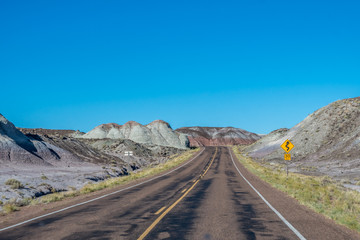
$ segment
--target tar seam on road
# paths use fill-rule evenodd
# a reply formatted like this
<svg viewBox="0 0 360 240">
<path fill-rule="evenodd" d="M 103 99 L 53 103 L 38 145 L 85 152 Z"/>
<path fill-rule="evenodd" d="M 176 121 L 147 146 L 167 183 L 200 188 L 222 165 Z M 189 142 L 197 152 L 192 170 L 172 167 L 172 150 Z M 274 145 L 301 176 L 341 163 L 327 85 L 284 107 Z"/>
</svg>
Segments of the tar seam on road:
<svg viewBox="0 0 360 240">
<path fill-rule="evenodd" d="M 189 161 L 182 165 L 162 175 L 153 178 L 148 180 L 134 185 L 117 191 L 108 194 L 83 202 L 64 208 L 50 213 L 39 216 L 13 225 L 0 229 L 0 232 L 19 226 L 36 220 L 55 214 L 61 212 L 65 211 L 69 209 L 74 208 L 78 206 L 84 205 L 91 202 L 110 196 L 129 189 L 139 186 L 152 181 L 159 178 L 167 175 L 185 166 L 191 162 L 199 156 L 205 149 L 204 147 L 204 149 Z"/>
<path fill-rule="evenodd" d="M 236 165 L 235 163 L 230 149 L 228 148 L 232 161 L 235 167 L 240 175 L 249 185 L 258 195 L 268 206 L 288 227 L 292 230 L 297 237 L 302 240 L 306 240 L 306 238 L 300 234 L 300 232 L 294 227 L 278 212 L 260 193 L 244 176 L 240 171 Z"/>
<path fill-rule="evenodd" d="M 165 216 L 191 191 L 205 174 L 199 176 L 201 177 L 197 180 L 195 182 L 184 194 L 158 217 L 144 232 L 137 240 L 143 240 L 150 232 Z M 206 170 L 205 173 L 208 171 L 212 164 L 215 158 L 218 149 L 216 147 L 216 150 L 211 161 Z"/>
</svg>

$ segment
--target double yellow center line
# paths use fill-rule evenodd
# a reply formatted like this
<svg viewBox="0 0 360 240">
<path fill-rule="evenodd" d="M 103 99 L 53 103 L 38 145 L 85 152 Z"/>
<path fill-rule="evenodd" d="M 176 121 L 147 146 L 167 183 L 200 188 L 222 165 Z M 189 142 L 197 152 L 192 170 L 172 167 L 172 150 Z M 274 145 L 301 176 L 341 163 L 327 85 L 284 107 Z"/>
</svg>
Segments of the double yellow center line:
<svg viewBox="0 0 360 240">
<path fill-rule="evenodd" d="M 217 153 L 218 149 L 217 147 L 216 150 L 214 154 L 210 163 L 206 169 L 203 174 L 201 174 L 199 179 L 197 179 L 191 187 L 187 190 L 185 192 L 182 196 L 169 207 L 152 223 L 138 239 L 139 240 L 143 240 L 150 232 L 166 215 L 183 199 L 196 185 L 200 180 L 200 178 L 204 177 L 205 175 L 208 171 L 213 163 Z M 164 207 L 158 211 L 156 215 L 163 211 L 166 208 Z"/>
</svg>

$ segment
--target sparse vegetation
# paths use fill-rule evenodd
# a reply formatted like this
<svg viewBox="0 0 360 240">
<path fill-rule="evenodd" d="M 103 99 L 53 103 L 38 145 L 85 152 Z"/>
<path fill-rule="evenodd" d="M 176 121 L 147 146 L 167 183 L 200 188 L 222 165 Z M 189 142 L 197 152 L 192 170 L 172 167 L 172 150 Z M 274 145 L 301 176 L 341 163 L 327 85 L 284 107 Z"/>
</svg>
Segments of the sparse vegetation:
<svg viewBox="0 0 360 240">
<path fill-rule="evenodd" d="M 48 180 L 48 177 L 44 175 L 42 175 L 41 178 L 43 180 Z"/>
<path fill-rule="evenodd" d="M 360 193 L 356 191 L 345 188 L 328 177 L 321 177 L 307 176 L 290 172 L 288 178 L 285 171 L 274 171 L 262 165 L 243 155 L 240 151 L 238 147 L 233 147 L 234 152 L 241 163 L 248 169 L 263 180 L 269 183 L 274 187 L 288 194 L 298 200 L 302 204 L 334 220 L 338 223 L 360 232 Z"/>
<path fill-rule="evenodd" d="M 345 184 L 351 184 L 351 181 L 347 179 L 344 179 L 340 181 L 342 182 L 340 183 Z"/>
<path fill-rule="evenodd" d="M 21 185 L 21 182 L 15 179 L 8 179 L 5 183 L 5 185 L 9 185 L 12 189 L 19 189 L 24 187 L 22 183 Z"/>
<path fill-rule="evenodd" d="M 15 204 L 16 203 L 7 203 L 2 207 L 2 211 L 6 214 L 13 212 L 18 210 L 18 209 Z"/>
</svg>

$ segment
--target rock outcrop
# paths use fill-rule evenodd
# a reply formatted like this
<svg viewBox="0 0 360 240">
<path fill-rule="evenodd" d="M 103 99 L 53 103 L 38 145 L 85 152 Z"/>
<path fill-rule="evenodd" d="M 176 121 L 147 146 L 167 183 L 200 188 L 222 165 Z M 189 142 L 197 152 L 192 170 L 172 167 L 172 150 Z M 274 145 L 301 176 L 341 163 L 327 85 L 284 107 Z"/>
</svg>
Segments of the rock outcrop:
<svg viewBox="0 0 360 240">
<path fill-rule="evenodd" d="M 242 129 L 230 127 L 184 127 L 176 130 L 176 132 L 182 133 L 187 135 L 189 139 L 191 147 L 206 146 L 213 146 L 234 145 L 244 145 L 253 143 L 262 137 L 258 135 L 247 131 Z"/>
<path fill-rule="evenodd" d="M 50 166 L 54 165 L 66 165 L 68 161 L 75 162 L 80 160 L 67 151 L 57 147 L 51 144 L 33 139 L 26 136 L 20 131 L 9 121 L 2 115 L 0 113 L 0 163 L 4 164 L 8 163 L 15 164 L 29 164 L 46 165 Z"/>
<path fill-rule="evenodd" d="M 169 124 L 161 120 L 156 120 L 147 125 L 142 125 L 134 121 L 130 121 L 122 125 L 114 123 L 104 124 L 96 127 L 88 133 L 84 134 L 81 138 L 92 139 L 103 139 L 107 138 L 112 139 L 129 139 L 135 142 L 143 144 L 165 146 L 178 148 L 182 149 L 186 149 L 189 144 L 188 138 L 183 134 L 173 131 Z"/>
<path fill-rule="evenodd" d="M 293 158 L 289 164 L 301 166 L 303 164 L 310 166 L 318 172 L 334 176 L 346 175 L 350 177 L 358 175 L 360 168 L 360 98 L 353 98 L 351 99 L 339 100 L 324 107 L 314 112 L 297 125 L 290 129 L 282 129 L 274 131 L 246 149 L 246 152 L 255 159 L 261 159 L 267 161 L 279 161 L 283 162 L 284 152 L 279 146 L 288 138 L 295 146 L 291 152 Z"/>
</svg>

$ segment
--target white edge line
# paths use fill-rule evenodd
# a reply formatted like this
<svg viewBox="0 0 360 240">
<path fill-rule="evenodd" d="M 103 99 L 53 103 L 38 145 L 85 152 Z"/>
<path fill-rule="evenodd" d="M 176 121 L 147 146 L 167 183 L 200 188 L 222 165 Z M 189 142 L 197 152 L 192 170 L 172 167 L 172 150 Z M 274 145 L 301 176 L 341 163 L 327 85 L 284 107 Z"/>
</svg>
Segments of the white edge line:
<svg viewBox="0 0 360 240">
<path fill-rule="evenodd" d="M 74 208 L 78 206 L 84 205 L 88 203 L 93 202 L 95 201 L 118 193 L 124 191 L 138 186 L 149 182 L 159 178 L 167 175 L 185 166 L 197 158 L 205 149 L 204 147 L 203 150 L 200 152 L 189 161 L 182 165 L 166 173 L 153 178 L 145 181 L 126 188 L 107 194 L 101 196 L 90 200 L 73 205 L 59 210 L 30 219 L 4 228 L 0 229 L 0 232 L 28 223 L 57 213 L 65 211 L 69 209 Z"/>
<path fill-rule="evenodd" d="M 259 196 L 268 206 L 288 227 L 296 234 L 299 239 L 304 240 L 306 240 L 306 238 L 300 234 L 300 232 L 294 227 L 278 212 L 260 193 L 244 176 L 238 168 L 235 163 L 230 149 L 228 148 L 232 161 L 235 167 L 239 173 L 240 175 L 249 185 Z"/>
</svg>

